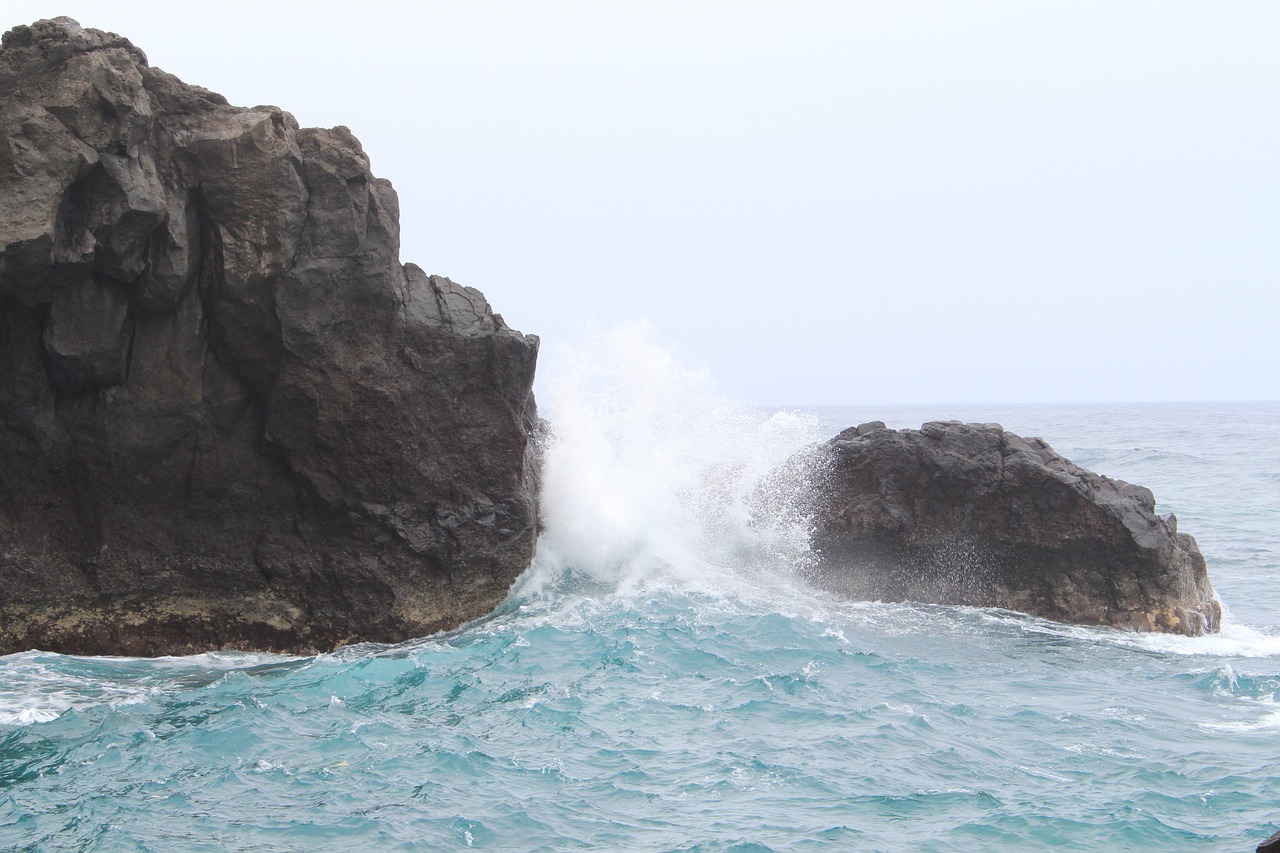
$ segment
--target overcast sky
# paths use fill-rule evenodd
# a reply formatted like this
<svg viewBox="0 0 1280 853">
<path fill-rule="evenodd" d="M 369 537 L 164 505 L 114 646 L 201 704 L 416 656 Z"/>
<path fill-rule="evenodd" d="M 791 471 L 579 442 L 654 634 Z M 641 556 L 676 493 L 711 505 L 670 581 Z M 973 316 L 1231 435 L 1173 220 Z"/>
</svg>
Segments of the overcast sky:
<svg viewBox="0 0 1280 853">
<path fill-rule="evenodd" d="M 402 259 L 482 290 L 513 327 L 542 336 L 544 348 L 580 339 L 585 323 L 605 327 L 644 317 L 688 366 L 705 366 L 727 394 L 752 403 L 1038 402 L 1280 399 L 1280 2 L 689 2 L 222 2 L 210 4 L 5 0 L 3 28 L 61 14 L 130 37 L 157 66 L 245 105 L 277 103 L 307 125 L 348 125 L 363 142 L 376 174 L 393 180 L 402 201 Z"/>
</svg>

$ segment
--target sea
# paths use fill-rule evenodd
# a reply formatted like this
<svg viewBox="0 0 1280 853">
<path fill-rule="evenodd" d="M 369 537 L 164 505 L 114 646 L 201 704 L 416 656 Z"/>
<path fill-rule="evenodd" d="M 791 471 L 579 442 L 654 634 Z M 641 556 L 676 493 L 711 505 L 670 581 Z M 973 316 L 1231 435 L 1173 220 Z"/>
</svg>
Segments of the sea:
<svg viewBox="0 0 1280 853">
<path fill-rule="evenodd" d="M 554 432 L 544 448 L 543 531 L 534 561 L 494 613 L 453 631 L 394 645 L 356 645 L 313 657 L 220 652 L 154 659 L 66 656 L 35 650 L 0 658 L 0 849 L 8 851 L 755 851 L 1252 850 L 1280 825 L 1280 403 L 756 407 L 724 400 L 709 378 L 632 328 L 555 351 L 538 389 Z M 806 585 L 807 524 L 803 504 L 758 500 L 783 460 L 845 427 L 874 418 L 900 428 L 940 419 L 1000 423 L 1017 434 L 1042 436 L 1061 454 L 1099 473 L 1145 485 L 1199 542 L 1226 614 L 1220 635 L 1193 638 L 1064 625 L 1004 610 L 843 600 Z"/>
</svg>

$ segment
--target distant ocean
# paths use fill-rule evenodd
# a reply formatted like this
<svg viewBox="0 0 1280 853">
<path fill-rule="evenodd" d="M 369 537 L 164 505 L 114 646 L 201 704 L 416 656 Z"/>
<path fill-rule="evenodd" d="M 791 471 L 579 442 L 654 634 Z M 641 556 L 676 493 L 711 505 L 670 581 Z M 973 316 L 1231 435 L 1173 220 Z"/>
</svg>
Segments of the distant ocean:
<svg viewBox="0 0 1280 853">
<path fill-rule="evenodd" d="M 763 411 L 718 401 L 702 378 L 634 339 L 606 358 L 582 352 L 542 395 L 560 437 L 548 451 L 544 534 L 536 561 L 495 614 L 460 630 L 395 646 L 357 646 L 313 658 L 221 653 L 157 660 L 68 657 L 36 651 L 0 658 L 0 849 L 29 851 L 604 850 L 704 851 L 905 850 L 1251 850 L 1280 824 L 1280 404 L 856 407 Z M 1193 639 L 1059 625 L 1006 611 L 838 600 L 803 585 L 804 518 L 754 518 L 749 498 L 764 473 L 803 445 L 870 418 L 901 428 L 937 418 L 1000 423 L 1021 435 L 1040 435 L 1069 459 L 1101 473 L 1145 485 L 1199 542 L 1227 614 L 1222 635 Z"/>
</svg>

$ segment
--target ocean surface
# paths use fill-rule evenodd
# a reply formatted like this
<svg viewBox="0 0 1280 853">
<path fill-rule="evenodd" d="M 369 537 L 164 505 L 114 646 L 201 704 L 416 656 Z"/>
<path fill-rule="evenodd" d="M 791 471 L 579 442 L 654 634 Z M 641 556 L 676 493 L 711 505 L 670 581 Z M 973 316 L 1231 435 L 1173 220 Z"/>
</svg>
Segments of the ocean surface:
<svg viewBox="0 0 1280 853">
<path fill-rule="evenodd" d="M 393 646 L 355 646 L 315 658 L 223 653 L 160 659 L 70 657 L 36 651 L 0 658 L 0 849 L 33 851 L 602 850 L 706 851 L 903 850 L 1251 850 L 1280 824 L 1280 404 L 856 407 L 763 411 L 718 400 L 706 379 L 637 336 L 625 334 L 561 356 L 540 400 L 558 429 L 547 455 L 543 537 L 534 563 L 494 614 L 454 632 Z M 1145 485 L 1199 542 L 1227 614 L 1221 635 L 1194 639 L 1060 625 L 1007 611 L 838 600 L 804 585 L 805 521 L 801 509 L 760 518 L 751 501 L 765 473 L 805 444 L 870 418 L 901 428 L 937 418 L 999 423 L 1020 434 L 1041 436 L 1066 457 L 1099 472 Z"/>
</svg>

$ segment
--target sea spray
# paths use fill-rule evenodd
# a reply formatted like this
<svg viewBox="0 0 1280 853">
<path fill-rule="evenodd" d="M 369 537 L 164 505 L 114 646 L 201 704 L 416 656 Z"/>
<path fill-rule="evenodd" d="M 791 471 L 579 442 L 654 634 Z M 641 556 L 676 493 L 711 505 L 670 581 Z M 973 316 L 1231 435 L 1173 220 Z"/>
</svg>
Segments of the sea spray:
<svg viewBox="0 0 1280 853">
<path fill-rule="evenodd" d="M 554 377 L 540 393 L 552 427 L 543 454 L 542 520 L 544 527 L 529 584 L 568 574 L 584 575 L 619 591 L 637 590 L 652 582 L 676 582 L 712 592 L 735 585 L 734 576 L 769 566 L 797 567 L 807 562 L 809 521 L 803 502 L 810 470 L 792 467 L 790 477 L 779 474 L 786 462 L 823 439 L 816 417 L 792 412 L 769 412 L 730 402 L 717 394 L 707 373 L 682 367 L 672 351 L 657 344 L 646 324 L 632 324 L 590 335 L 582 345 L 556 347 L 546 372 Z"/>
</svg>

